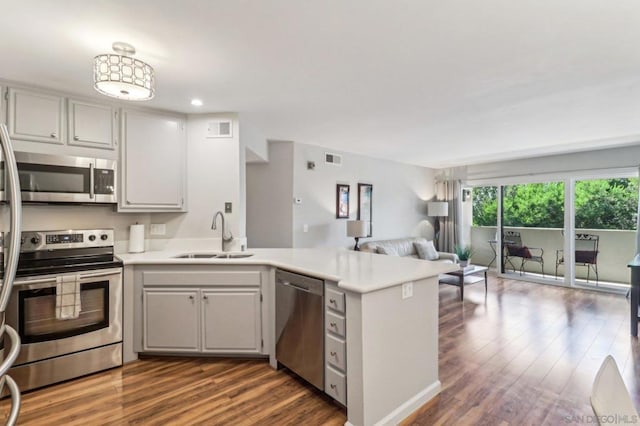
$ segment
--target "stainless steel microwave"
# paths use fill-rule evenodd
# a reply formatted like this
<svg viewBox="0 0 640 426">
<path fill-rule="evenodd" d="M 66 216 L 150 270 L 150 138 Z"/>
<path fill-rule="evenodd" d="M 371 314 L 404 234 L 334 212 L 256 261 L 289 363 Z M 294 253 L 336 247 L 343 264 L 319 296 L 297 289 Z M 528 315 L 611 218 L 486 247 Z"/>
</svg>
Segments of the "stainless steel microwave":
<svg viewBox="0 0 640 426">
<path fill-rule="evenodd" d="M 112 160 L 78 157 L 62 156 L 31 153 L 15 152 L 23 202 L 70 203 L 116 203 L 116 161 Z M 4 186 L 0 190 L 4 196 Z"/>
</svg>

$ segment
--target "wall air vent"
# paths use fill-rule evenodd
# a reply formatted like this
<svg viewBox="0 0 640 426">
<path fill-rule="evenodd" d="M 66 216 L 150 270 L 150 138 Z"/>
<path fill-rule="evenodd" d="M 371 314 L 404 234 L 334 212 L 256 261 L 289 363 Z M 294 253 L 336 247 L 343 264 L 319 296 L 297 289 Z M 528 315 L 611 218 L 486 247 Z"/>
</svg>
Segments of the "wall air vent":
<svg viewBox="0 0 640 426">
<path fill-rule="evenodd" d="M 209 121 L 208 125 L 207 134 L 207 138 L 223 138 L 232 137 L 232 120 L 216 120 L 212 121 Z"/>
<path fill-rule="evenodd" d="M 342 156 L 337 154 L 329 153 L 325 153 L 325 162 L 329 164 L 340 165 L 342 164 Z"/>
</svg>

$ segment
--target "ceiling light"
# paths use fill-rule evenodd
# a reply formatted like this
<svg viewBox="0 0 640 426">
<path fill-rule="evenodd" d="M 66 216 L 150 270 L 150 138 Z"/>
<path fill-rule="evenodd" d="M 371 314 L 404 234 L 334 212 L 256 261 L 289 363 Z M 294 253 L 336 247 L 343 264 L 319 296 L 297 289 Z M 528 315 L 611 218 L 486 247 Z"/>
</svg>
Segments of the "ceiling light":
<svg viewBox="0 0 640 426">
<path fill-rule="evenodd" d="M 192 99 L 191 101 L 191 105 L 195 106 L 199 106 L 198 107 L 203 105 L 203 101 L 199 99 Z"/>
<path fill-rule="evenodd" d="M 108 96 L 126 100 L 148 100 L 154 98 L 155 87 L 154 70 L 150 65 L 140 60 L 131 57 L 135 52 L 135 48 L 129 44 L 121 42 L 114 42 L 112 47 L 116 54 L 102 54 L 94 57 L 94 88 L 99 92 Z"/>
</svg>

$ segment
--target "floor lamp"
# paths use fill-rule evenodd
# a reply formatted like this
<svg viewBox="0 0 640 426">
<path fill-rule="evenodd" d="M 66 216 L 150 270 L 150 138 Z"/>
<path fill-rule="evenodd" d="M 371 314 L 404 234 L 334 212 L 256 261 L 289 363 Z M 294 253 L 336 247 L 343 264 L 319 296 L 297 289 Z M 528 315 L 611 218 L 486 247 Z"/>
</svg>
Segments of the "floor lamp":
<svg viewBox="0 0 640 426">
<path fill-rule="evenodd" d="M 435 247 L 438 252 L 440 250 L 439 245 L 440 226 L 439 217 L 448 217 L 448 202 L 444 201 L 432 201 L 427 203 L 427 216 L 435 218 L 434 225 L 434 237 Z"/>
</svg>

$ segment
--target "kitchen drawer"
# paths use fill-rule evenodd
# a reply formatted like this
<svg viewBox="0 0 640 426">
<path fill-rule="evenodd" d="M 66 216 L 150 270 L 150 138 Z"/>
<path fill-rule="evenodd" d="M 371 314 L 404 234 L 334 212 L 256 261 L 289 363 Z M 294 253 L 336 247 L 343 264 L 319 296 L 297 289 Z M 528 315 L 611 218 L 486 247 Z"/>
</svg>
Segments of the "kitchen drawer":
<svg viewBox="0 0 640 426">
<path fill-rule="evenodd" d="M 335 370 L 329 366 L 326 366 L 325 371 L 325 393 L 333 398 L 345 406 L 347 405 L 346 396 L 346 375 Z"/>
<path fill-rule="evenodd" d="M 195 286 L 226 285 L 249 286 L 259 286 L 261 282 L 261 275 L 259 271 L 190 271 L 186 268 L 173 271 L 144 271 L 142 274 L 143 285 L 148 286 L 167 286 L 186 285 Z"/>
<path fill-rule="evenodd" d="M 325 323 L 326 331 L 337 335 L 343 338 L 347 337 L 346 336 L 346 323 L 344 317 L 333 313 L 327 310 L 325 317 Z"/>
<path fill-rule="evenodd" d="M 341 313 L 345 313 L 345 294 L 342 292 L 334 290 L 330 288 L 325 288 L 325 302 L 327 307 Z"/>
<path fill-rule="evenodd" d="M 326 343 L 325 358 L 328 363 L 340 370 L 346 371 L 346 348 L 345 341 L 341 339 L 328 335 L 326 335 Z"/>
</svg>

